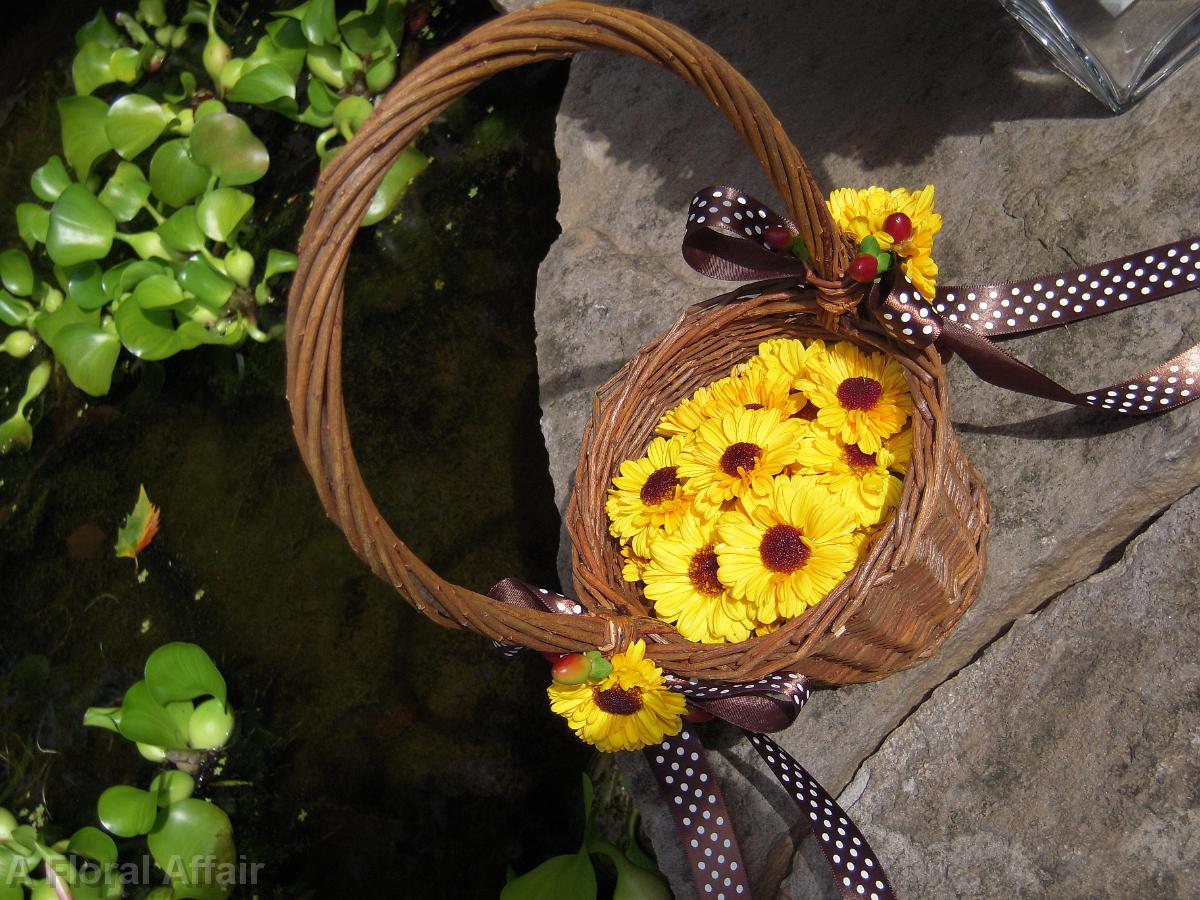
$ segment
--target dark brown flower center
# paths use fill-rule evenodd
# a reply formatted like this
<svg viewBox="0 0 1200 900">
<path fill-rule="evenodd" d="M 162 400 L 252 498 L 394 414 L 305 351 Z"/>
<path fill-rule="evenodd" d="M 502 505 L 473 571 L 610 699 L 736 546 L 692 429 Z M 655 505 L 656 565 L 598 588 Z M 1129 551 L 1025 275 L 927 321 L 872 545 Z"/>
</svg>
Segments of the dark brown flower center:
<svg viewBox="0 0 1200 900">
<path fill-rule="evenodd" d="M 862 474 L 876 466 L 876 454 L 872 453 L 864 453 L 856 444 L 846 445 L 843 456 L 848 465 L 858 474 Z"/>
<path fill-rule="evenodd" d="M 617 686 L 602 690 L 597 686 L 593 691 L 593 699 L 598 708 L 611 714 L 618 715 L 633 715 L 642 708 L 641 689 L 636 687 L 627 689 Z"/>
<path fill-rule="evenodd" d="M 718 560 L 712 545 L 705 547 L 694 554 L 689 565 L 688 574 L 692 585 L 699 595 L 711 597 L 719 595 L 725 589 L 718 577 Z"/>
<path fill-rule="evenodd" d="M 719 463 L 723 472 L 730 476 L 737 476 L 740 468 L 748 472 L 752 471 L 763 450 L 757 444 L 745 442 L 738 442 L 729 446 L 723 453 Z"/>
<path fill-rule="evenodd" d="M 644 504 L 652 506 L 657 505 L 673 496 L 674 490 L 678 483 L 675 466 L 666 466 L 658 469 L 648 477 L 640 492 L 640 498 Z"/>
<path fill-rule="evenodd" d="M 760 546 L 760 557 L 765 567 L 774 572 L 787 574 L 802 568 L 807 562 L 811 554 L 809 548 L 803 543 L 801 530 L 785 523 L 770 527 L 764 534 Z"/>
<path fill-rule="evenodd" d="M 745 404 L 744 408 L 748 410 L 758 410 L 764 408 L 762 404 L 758 403 L 749 403 Z"/>
<path fill-rule="evenodd" d="M 842 381 L 837 390 L 837 395 L 840 405 L 844 408 L 850 410 L 871 410 L 878 404 L 883 392 L 883 388 L 880 382 L 868 377 L 855 377 Z"/>
<path fill-rule="evenodd" d="M 791 418 L 801 419 L 807 421 L 812 421 L 816 419 L 819 411 L 817 407 L 809 401 L 801 410 L 794 414 Z"/>
</svg>

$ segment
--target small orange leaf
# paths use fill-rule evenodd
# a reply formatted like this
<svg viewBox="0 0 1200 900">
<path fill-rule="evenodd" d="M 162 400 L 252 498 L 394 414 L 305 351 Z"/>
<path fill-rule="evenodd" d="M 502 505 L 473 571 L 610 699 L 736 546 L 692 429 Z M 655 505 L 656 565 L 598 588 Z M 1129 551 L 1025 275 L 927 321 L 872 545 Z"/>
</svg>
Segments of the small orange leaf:
<svg viewBox="0 0 1200 900">
<path fill-rule="evenodd" d="M 118 558 L 125 557 L 133 559 L 136 567 L 138 554 L 150 543 L 159 530 L 160 510 L 149 501 L 144 485 L 140 485 L 138 498 L 133 510 L 126 518 L 118 533 L 115 545 L 115 554 Z"/>
</svg>

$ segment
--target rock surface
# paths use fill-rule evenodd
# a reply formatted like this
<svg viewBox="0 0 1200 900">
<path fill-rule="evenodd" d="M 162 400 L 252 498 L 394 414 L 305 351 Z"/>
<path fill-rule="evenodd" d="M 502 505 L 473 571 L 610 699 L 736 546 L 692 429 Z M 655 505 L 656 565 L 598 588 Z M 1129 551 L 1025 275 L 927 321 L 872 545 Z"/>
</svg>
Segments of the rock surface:
<svg viewBox="0 0 1200 900">
<path fill-rule="evenodd" d="M 820 185 L 935 185 L 946 226 L 935 249 L 944 282 L 1015 278 L 1116 256 L 1200 231 L 1194 176 L 1200 162 L 1200 64 L 1187 65 L 1130 112 L 1116 119 L 1049 65 L 997 5 L 981 0 L 873 7 L 869 17 L 855 4 L 705 4 L 662 0 L 630 3 L 681 25 L 717 48 L 759 87 L 810 162 Z M 536 315 L 544 429 L 560 506 L 564 508 L 592 391 L 685 306 L 725 289 L 688 271 L 678 253 L 683 212 L 697 187 L 722 181 L 777 203 L 755 161 L 718 114 L 689 88 L 637 61 L 596 54 L 575 61 L 558 128 L 562 235 L 541 268 Z M 980 598 L 933 661 L 881 683 L 820 694 L 782 741 L 832 792 L 840 791 L 913 709 L 1014 621 L 1090 575 L 1150 518 L 1200 483 L 1199 407 L 1189 407 L 1157 419 L 1132 422 L 999 391 L 953 363 L 951 412 L 968 456 L 981 471 L 995 506 L 989 569 Z M 1192 295 L 1007 344 L 1020 357 L 1076 389 L 1104 384 L 1173 356 L 1200 339 L 1200 308 Z M 774 876 L 762 867 L 797 814 L 746 745 L 729 740 L 714 758 L 752 867 L 766 886 Z M 670 825 L 653 800 L 654 786 L 635 758 L 630 764 L 653 840 L 680 897 L 691 896 Z M 1102 852 L 1067 823 L 1056 847 Z M 1028 714 L 1053 718 L 1057 711 L 1035 705 Z M 1141 733 L 1138 723 L 1123 722 L 1127 739 Z"/>
<path fill-rule="evenodd" d="M 1192 897 L 1200 895 L 1200 816 L 1194 802 L 1200 787 L 1200 704 L 1200 661 L 1196 657 L 1200 620 L 1194 611 L 1200 560 L 1191 550 L 1200 536 L 1200 490 L 1179 501 L 1131 545 L 1120 562 L 1073 587 L 1039 612 L 1022 618 L 976 662 L 938 688 L 868 761 L 867 787 L 850 811 L 888 867 L 898 896 L 930 898 L 963 896 Z M 785 896 L 822 897 L 829 874 L 800 867 L 782 890 Z"/>
</svg>

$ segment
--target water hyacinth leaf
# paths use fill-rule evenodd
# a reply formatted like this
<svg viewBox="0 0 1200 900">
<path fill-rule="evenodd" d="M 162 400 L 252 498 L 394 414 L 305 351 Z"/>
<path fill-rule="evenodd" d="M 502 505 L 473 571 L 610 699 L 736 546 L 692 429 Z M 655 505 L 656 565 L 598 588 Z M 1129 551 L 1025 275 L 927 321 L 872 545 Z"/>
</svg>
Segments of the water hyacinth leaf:
<svg viewBox="0 0 1200 900">
<path fill-rule="evenodd" d="M 34 309 L 31 304 L 15 297 L 6 291 L 0 289 L 0 321 L 11 327 L 18 327 L 24 324 L 27 318 L 33 313 Z"/>
<path fill-rule="evenodd" d="M 0 253 L 0 280 L 8 291 L 17 296 L 29 296 L 33 291 L 35 283 L 34 274 L 27 253 L 18 249 L 10 249 Z"/>
<path fill-rule="evenodd" d="M 356 53 L 363 55 L 372 55 L 384 49 L 395 50 L 395 45 L 385 26 L 386 22 L 383 7 L 376 5 L 374 9 L 369 11 L 355 10 L 343 17 L 340 23 L 340 31 L 345 44 Z"/>
<path fill-rule="evenodd" d="M 298 260 L 296 254 L 272 248 L 268 252 L 263 279 L 268 280 L 278 274 L 294 272 L 297 266 Z"/>
<path fill-rule="evenodd" d="M 189 139 L 192 159 L 218 176 L 222 187 L 228 187 L 249 184 L 261 178 L 269 168 L 269 155 L 266 147 L 254 135 L 244 120 L 232 114 L 219 112 L 197 119 Z"/>
<path fill-rule="evenodd" d="M 430 165 L 428 158 L 414 147 L 410 146 L 403 151 L 388 170 L 372 198 L 361 224 L 364 227 L 375 224 L 389 215 L 407 190 L 414 178 Z"/>
<path fill-rule="evenodd" d="M 501 891 L 499 900 L 558 900 L 569 897 L 575 900 L 593 900 L 598 895 L 595 871 L 587 853 L 579 853 L 552 857 L 531 871 L 508 882 Z"/>
<path fill-rule="evenodd" d="M 190 320 L 181 323 L 178 329 L 179 337 L 184 349 L 193 349 L 200 345 L 236 346 L 246 338 L 246 328 L 244 322 L 240 319 L 229 323 L 209 326 L 200 321 Z"/>
<path fill-rule="evenodd" d="M 45 242 L 49 224 L 49 210 L 37 204 L 27 202 L 18 204 L 15 209 L 19 235 L 30 251 L 39 244 Z"/>
<path fill-rule="evenodd" d="M 191 700 L 206 696 L 212 696 L 224 703 L 226 699 L 226 685 L 223 677 L 207 653 L 198 645 L 185 642 L 171 642 L 156 649 L 145 662 L 145 681 L 154 697 L 161 703 Z"/>
<path fill-rule="evenodd" d="M 187 261 L 179 273 L 179 283 L 204 306 L 215 312 L 225 305 L 237 286 L 225 276 L 216 270 L 203 259 L 197 257 Z"/>
<path fill-rule="evenodd" d="M 172 259 L 170 251 L 156 231 L 146 231 L 130 234 L 123 234 L 119 236 L 123 241 L 133 248 L 140 258 L 144 260 L 159 259 L 168 260 Z"/>
<path fill-rule="evenodd" d="M 185 137 L 162 143 L 155 152 L 151 160 L 149 172 L 149 179 L 153 195 L 165 204 L 174 207 L 183 207 L 205 191 L 211 174 L 206 168 L 194 161 L 189 152 L 189 141 Z"/>
<path fill-rule="evenodd" d="M 109 107 L 103 100 L 88 96 L 74 96 L 58 99 L 57 104 L 60 120 L 64 156 L 80 181 L 86 180 L 94 163 L 112 149 L 104 127 Z"/>
<path fill-rule="evenodd" d="M 145 309 L 154 309 L 169 308 L 177 305 L 183 301 L 183 289 L 173 276 L 160 274 L 151 276 L 139 282 L 132 294 L 132 300 Z"/>
<path fill-rule="evenodd" d="M 87 96 L 97 89 L 116 80 L 110 65 L 111 50 L 98 43 L 92 42 L 84 45 L 72 60 L 72 79 L 76 93 L 81 96 Z"/>
<path fill-rule="evenodd" d="M 68 296 L 53 313 L 42 315 L 37 318 L 35 326 L 40 338 L 53 348 L 58 332 L 67 327 L 78 324 L 98 325 L 100 314 L 98 310 L 84 311 L 72 299 Z"/>
<path fill-rule="evenodd" d="M 53 203 L 72 181 L 61 158 L 55 154 L 45 163 L 34 171 L 30 179 L 31 188 L 37 197 L 47 203 Z"/>
<path fill-rule="evenodd" d="M 140 77 L 142 69 L 142 55 L 138 50 L 131 47 L 121 47 L 112 51 L 109 60 L 109 67 L 115 79 L 130 85 Z"/>
<path fill-rule="evenodd" d="M 55 264 L 66 268 L 91 260 L 101 259 L 108 255 L 116 232 L 116 218 L 82 184 L 72 184 L 63 192 L 50 210 L 46 244 L 47 253 Z"/>
<path fill-rule="evenodd" d="M 113 48 L 121 44 L 121 33 L 105 14 L 101 8 L 93 18 L 76 32 L 75 37 L 76 48 L 82 48 L 88 43 L 93 42 L 107 48 Z"/>
<path fill-rule="evenodd" d="M 149 833 L 154 826 L 157 815 L 157 807 L 154 796 L 146 791 L 129 785 L 118 785 L 106 789 L 101 795 L 97 804 L 97 815 L 105 829 L 119 837 L 131 838 Z"/>
<path fill-rule="evenodd" d="M 231 823 L 228 817 L 219 807 L 193 796 L 170 805 L 165 818 L 147 837 L 148 848 L 158 865 L 170 872 L 173 897 L 200 900 L 223 900 L 233 890 L 231 879 L 219 879 L 216 874 L 232 870 L 236 854 Z"/>
<path fill-rule="evenodd" d="M 164 5 L 162 0 L 139 0 L 138 7 L 138 15 L 140 19 L 150 26 L 156 28 L 163 26 L 167 20 Z"/>
<path fill-rule="evenodd" d="M 96 862 L 103 866 L 115 865 L 118 858 L 118 850 L 111 837 L 93 826 L 85 826 L 74 833 L 68 841 L 68 850 L 72 853 L 83 856 Z"/>
<path fill-rule="evenodd" d="M 142 281 L 156 275 L 170 275 L 172 270 L 161 262 L 154 260 L 140 260 L 124 263 L 105 274 L 102 279 L 106 290 L 114 299 L 118 296 L 132 291 Z M 115 281 L 110 278 L 110 273 L 116 273 Z"/>
<path fill-rule="evenodd" d="M 56 333 L 54 341 L 50 345 L 56 357 L 63 364 L 70 381 L 90 396 L 97 397 L 106 395 L 110 391 L 113 372 L 119 356 L 121 345 L 116 335 L 96 325 L 85 323 L 79 323 L 64 327 Z"/>
<path fill-rule="evenodd" d="M 307 92 L 310 108 L 314 109 L 323 114 L 331 115 L 340 98 L 337 94 L 321 81 L 317 79 L 309 79 L 307 87 Z"/>
<path fill-rule="evenodd" d="M 24 900 L 25 896 L 25 889 L 20 885 L 9 881 L 8 877 L 5 873 L 6 866 L 3 854 L 7 854 L 12 855 L 10 851 L 5 848 L 0 848 L 0 900 Z"/>
<path fill-rule="evenodd" d="M 173 119 L 172 113 L 150 97 L 139 94 L 130 94 L 120 98 L 109 107 L 105 122 L 106 135 L 110 144 L 123 159 L 133 159 L 154 144 Z"/>
<path fill-rule="evenodd" d="M 186 70 L 180 73 L 180 90 L 177 92 L 164 92 L 164 98 L 173 103 L 180 103 L 191 98 L 196 92 L 197 83 L 194 75 L 190 72 Z"/>
<path fill-rule="evenodd" d="M 119 729 L 122 736 L 131 741 L 149 744 L 167 749 L 185 749 L 187 745 L 186 727 L 181 728 L 177 719 L 153 697 L 144 681 L 137 681 L 128 689 L 122 702 Z"/>
<path fill-rule="evenodd" d="M 333 124 L 348 141 L 361 127 L 374 111 L 374 107 L 366 98 L 352 95 L 341 100 L 335 107 L 333 113 Z"/>
<path fill-rule="evenodd" d="M 197 220 L 204 234 L 213 241 L 231 243 L 239 226 L 255 205 L 253 196 L 233 188 L 224 187 L 206 194 L 201 199 L 197 206 Z"/>
<path fill-rule="evenodd" d="M 345 87 L 346 81 L 341 69 L 341 54 L 337 47 L 331 46 L 312 46 L 306 54 L 306 64 L 311 74 L 336 90 L 340 90 Z"/>
<path fill-rule="evenodd" d="M 295 79 L 278 64 L 267 62 L 242 75 L 227 96 L 230 101 L 247 103 L 260 106 L 269 106 L 281 100 L 291 100 L 291 108 L 295 109 Z"/>
<path fill-rule="evenodd" d="M 99 727 L 111 731 L 119 733 L 120 707 L 90 707 L 84 711 L 83 723 L 84 727 Z"/>
<path fill-rule="evenodd" d="M 284 20 L 273 24 L 296 26 L 294 34 L 299 36 L 299 42 L 292 41 L 292 46 L 282 44 L 269 33 L 260 38 L 254 51 L 247 60 L 247 71 L 251 71 L 261 65 L 268 63 L 274 64 L 286 72 L 293 83 L 298 81 L 304 67 L 304 60 L 308 45 L 297 23 L 290 20 Z"/>
<path fill-rule="evenodd" d="M 333 0 L 309 0 L 300 21 L 303 32 L 308 41 L 313 45 L 334 44 L 339 40 L 339 33 Z"/>
<path fill-rule="evenodd" d="M 156 230 L 165 245 L 172 250 L 191 253 L 200 251 L 204 247 L 206 239 L 196 218 L 196 206 L 190 204 L 179 209 L 158 226 Z"/>
<path fill-rule="evenodd" d="M 193 794 L 195 787 L 195 778 L 182 770 L 172 769 L 160 773 L 152 780 L 149 787 L 150 791 L 156 794 L 159 807 L 163 807 L 186 799 Z"/>
<path fill-rule="evenodd" d="M 130 352 L 142 359 L 152 361 L 165 359 L 179 352 L 182 348 L 169 310 L 145 310 L 135 302 L 122 302 L 114 314 L 120 340 Z M 159 743 L 153 740 L 147 740 L 143 743 Z"/>
<path fill-rule="evenodd" d="M 366 71 L 365 79 L 368 90 L 373 94 L 380 93 L 390 85 L 395 78 L 397 69 L 395 57 L 389 54 L 371 64 Z"/>
<path fill-rule="evenodd" d="M 150 196 L 151 188 L 142 171 L 136 164 L 122 161 L 118 166 L 98 196 L 98 200 L 113 213 L 118 222 L 128 222 L 137 216 Z"/>
<path fill-rule="evenodd" d="M 42 360 L 32 371 L 28 377 L 25 390 L 18 402 L 13 415 L 6 421 L 0 424 L 0 453 L 8 453 L 17 446 L 28 447 L 32 442 L 32 428 L 25 416 L 25 408 L 44 391 L 48 383 L 53 367 L 49 360 Z"/>
</svg>

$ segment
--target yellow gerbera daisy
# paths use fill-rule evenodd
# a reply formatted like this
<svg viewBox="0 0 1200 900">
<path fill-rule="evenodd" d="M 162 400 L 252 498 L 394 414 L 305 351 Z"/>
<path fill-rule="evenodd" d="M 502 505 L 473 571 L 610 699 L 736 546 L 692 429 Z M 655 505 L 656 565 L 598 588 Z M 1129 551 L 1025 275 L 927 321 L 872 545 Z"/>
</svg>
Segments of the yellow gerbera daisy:
<svg viewBox="0 0 1200 900">
<path fill-rule="evenodd" d="M 781 476 L 775 480 L 771 496 L 754 504 L 749 510 L 737 509 L 723 514 L 718 523 L 719 542 L 716 547 L 720 578 L 738 596 L 746 598 L 755 608 L 757 620 L 764 623 L 796 616 L 828 595 L 857 562 L 854 515 L 811 476 Z"/>
<path fill-rule="evenodd" d="M 649 561 L 635 554 L 629 545 L 623 544 L 620 549 L 621 554 L 625 561 L 622 570 L 622 579 L 627 582 L 641 582 L 646 563 Z"/>
<path fill-rule="evenodd" d="M 857 516 L 859 525 L 870 526 L 877 524 L 899 502 L 902 482 L 889 471 L 893 463 L 893 456 L 885 447 L 872 454 L 864 453 L 858 445 L 846 443 L 818 427 L 798 453 L 796 466 L 804 473 L 811 474 Z"/>
<path fill-rule="evenodd" d="M 856 243 L 869 236 L 874 237 L 882 250 L 895 252 L 900 258 L 901 268 L 926 299 L 932 299 L 936 291 L 937 264 L 931 259 L 933 237 L 942 227 L 942 217 L 933 211 L 935 187 L 928 185 L 916 194 L 902 188 L 889 191 L 876 186 L 861 190 L 846 188 L 836 190 L 831 194 L 827 205 L 835 221 L 841 228 L 854 236 Z M 895 213 L 904 213 L 910 220 L 912 228 L 909 237 L 898 243 L 884 227 L 887 217 Z"/>
<path fill-rule="evenodd" d="M 756 360 L 761 360 L 761 364 L 769 370 L 781 370 L 789 376 L 793 389 L 798 384 L 799 380 L 807 375 L 810 360 L 814 361 L 827 351 L 823 340 L 817 339 L 807 343 L 799 339 L 779 338 L 759 343 Z"/>
<path fill-rule="evenodd" d="M 637 556 L 649 558 L 649 543 L 662 529 L 673 530 L 692 503 L 691 493 L 684 489 L 677 471 L 688 442 L 680 436 L 669 439 L 658 437 L 649 444 L 645 458 L 622 461 L 620 475 L 615 478 L 606 505 L 612 535 L 630 544 Z"/>
<path fill-rule="evenodd" d="M 746 600 L 735 599 L 718 577 L 718 565 L 714 545 L 716 541 L 716 518 L 693 511 L 682 519 L 678 530 L 657 540 L 651 549 L 651 559 L 644 570 L 645 596 L 654 602 L 654 612 L 659 619 L 675 624 L 681 635 L 689 640 L 708 643 L 737 642 L 747 639 L 755 625 L 753 613 Z"/>
<path fill-rule="evenodd" d="M 901 474 L 906 474 L 911 461 L 912 445 L 912 428 L 907 428 L 886 440 L 885 447 L 892 455 L 892 459 L 889 465 L 890 469 Z"/>
<path fill-rule="evenodd" d="M 645 642 L 639 638 L 625 651 L 611 656 L 612 670 L 603 680 L 574 685 L 551 684 L 547 690 L 552 710 L 565 718 L 579 738 L 603 751 L 634 750 L 661 742 L 665 736 L 679 734 L 687 702 L 682 695 L 666 687 L 661 669 L 645 656 Z"/>
<path fill-rule="evenodd" d="M 883 354 L 865 352 L 853 344 L 840 341 L 832 347 L 803 382 L 805 392 L 818 409 L 816 422 L 849 444 L 857 444 L 864 453 L 875 454 L 882 445 L 882 440 L 900 431 L 907 421 L 912 409 L 911 397 L 900 365 Z"/>
<path fill-rule="evenodd" d="M 657 433 L 664 436 L 692 436 L 699 425 L 712 416 L 713 391 L 721 382 L 717 382 L 698 388 L 690 397 L 682 401 L 663 416 L 656 428 Z"/>
<path fill-rule="evenodd" d="M 699 428 L 687 459 L 679 464 L 678 474 L 685 482 L 687 490 L 694 492 L 697 503 L 714 509 L 730 499 L 748 494 L 764 496 L 771 491 L 771 478 L 794 461 L 800 438 L 809 426 L 799 419 L 785 419 L 777 409 L 740 409 L 726 414 L 723 418 L 706 420 Z"/>
</svg>

